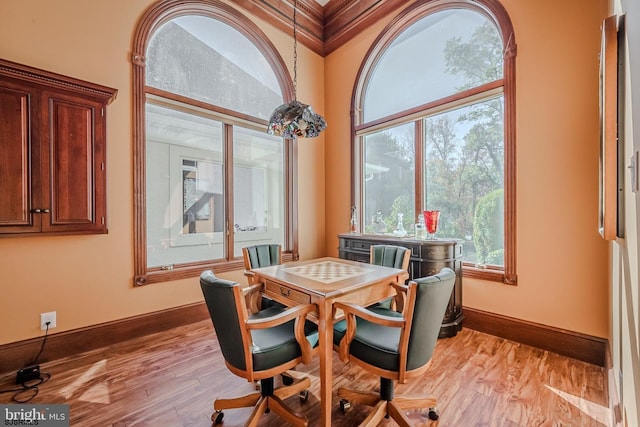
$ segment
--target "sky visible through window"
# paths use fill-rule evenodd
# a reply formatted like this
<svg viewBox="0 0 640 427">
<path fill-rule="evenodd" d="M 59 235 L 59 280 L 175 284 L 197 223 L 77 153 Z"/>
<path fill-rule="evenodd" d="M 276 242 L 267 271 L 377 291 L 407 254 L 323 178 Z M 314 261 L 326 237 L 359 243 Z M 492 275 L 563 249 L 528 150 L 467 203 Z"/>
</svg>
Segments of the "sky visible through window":
<svg viewBox="0 0 640 427">
<path fill-rule="evenodd" d="M 448 41 L 453 37 L 459 37 L 463 42 L 470 39 L 475 29 L 486 22 L 486 18 L 474 12 L 457 9 L 432 14 L 420 20 L 405 30 L 386 50 L 380 59 L 366 91 L 364 105 L 364 121 L 368 122 L 392 114 L 456 93 L 466 82 L 463 76 L 455 75 L 446 71 L 445 50 Z"/>
</svg>

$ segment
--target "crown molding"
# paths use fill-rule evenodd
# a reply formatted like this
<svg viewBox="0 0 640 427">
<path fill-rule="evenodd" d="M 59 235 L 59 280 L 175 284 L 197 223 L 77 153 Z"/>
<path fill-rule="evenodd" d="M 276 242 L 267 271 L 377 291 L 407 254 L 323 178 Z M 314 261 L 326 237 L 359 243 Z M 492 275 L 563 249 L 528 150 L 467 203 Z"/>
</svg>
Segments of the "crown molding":
<svg viewBox="0 0 640 427">
<path fill-rule="evenodd" d="M 324 56 L 324 40 L 323 7 L 313 0 L 297 0 L 297 12 L 296 16 L 297 28 L 297 41 L 307 47 L 319 55 Z M 247 11 L 271 24 L 286 33 L 292 35 L 293 23 L 293 0 L 236 0 L 235 3 Z"/>
<path fill-rule="evenodd" d="M 324 54 L 325 56 L 339 48 L 364 30 L 402 6 L 406 6 L 410 3 L 405 0 L 331 0 L 324 7 Z"/>
<path fill-rule="evenodd" d="M 325 56 L 334 51 L 373 24 L 399 7 L 408 3 L 406 0 L 330 0 L 324 7 L 313 0 L 297 0 L 297 38 L 299 42 L 321 56 Z M 293 0 L 236 0 L 236 4 L 257 17 L 264 20 L 285 32 L 291 33 L 293 25 Z"/>
</svg>

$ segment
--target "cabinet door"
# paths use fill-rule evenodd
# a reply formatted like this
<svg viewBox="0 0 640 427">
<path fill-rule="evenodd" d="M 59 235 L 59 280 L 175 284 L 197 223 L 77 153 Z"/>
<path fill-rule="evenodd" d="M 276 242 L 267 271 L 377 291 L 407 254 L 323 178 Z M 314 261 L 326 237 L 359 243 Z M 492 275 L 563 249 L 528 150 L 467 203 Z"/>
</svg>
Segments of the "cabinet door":
<svg viewBox="0 0 640 427">
<path fill-rule="evenodd" d="M 4 81 L 0 86 L 0 153 L 0 233 L 27 233 L 40 231 L 41 214 L 35 214 L 31 211 L 37 208 L 34 204 L 32 190 L 38 183 L 32 181 L 32 169 L 39 169 L 39 147 L 33 145 L 34 140 L 38 141 L 37 136 L 32 134 L 33 114 L 38 114 L 30 109 L 33 101 L 31 93 L 8 81 Z"/>
<path fill-rule="evenodd" d="M 46 165 L 51 169 L 41 175 L 49 177 L 48 194 L 44 195 L 43 204 L 49 206 L 50 215 L 43 216 L 42 232 L 106 233 L 105 212 L 106 205 L 104 151 L 105 132 L 104 119 L 104 105 L 98 101 L 44 91 L 43 99 L 42 139 L 48 149 L 49 161 Z"/>
<path fill-rule="evenodd" d="M 115 97 L 117 90 L 104 86 L 0 59 L 0 237 L 42 234 L 85 234 L 106 233 L 106 169 L 105 165 L 106 123 L 105 108 Z"/>
</svg>

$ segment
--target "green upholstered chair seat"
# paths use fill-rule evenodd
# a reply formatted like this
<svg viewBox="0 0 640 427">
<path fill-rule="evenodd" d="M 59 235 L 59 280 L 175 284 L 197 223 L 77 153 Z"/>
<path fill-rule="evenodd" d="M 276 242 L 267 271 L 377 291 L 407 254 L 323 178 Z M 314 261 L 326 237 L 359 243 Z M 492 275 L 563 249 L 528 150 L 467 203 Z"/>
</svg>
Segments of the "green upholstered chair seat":
<svg viewBox="0 0 640 427">
<path fill-rule="evenodd" d="M 378 325 L 357 317 L 356 319 L 357 328 L 355 337 L 351 344 L 350 351 L 352 355 L 365 362 L 378 367 L 389 370 L 398 370 L 399 358 L 398 348 L 400 336 L 400 329 Z M 346 321 L 342 320 L 334 325 L 334 344 L 338 346 L 346 331 Z M 389 309 L 375 307 L 370 310 L 378 314 L 391 317 L 402 318 L 401 314 Z"/>
<path fill-rule="evenodd" d="M 295 338 L 294 331 L 294 320 L 272 328 L 255 330 L 251 331 L 253 345 L 251 349 L 253 357 L 254 370 L 266 370 L 283 364 L 301 355 L 300 348 Z M 313 349 L 318 345 L 319 339 L 317 327 L 313 322 L 305 321 L 305 334 Z M 271 317 L 284 311 L 283 308 L 273 306 L 249 316 L 250 319 Z"/>
</svg>

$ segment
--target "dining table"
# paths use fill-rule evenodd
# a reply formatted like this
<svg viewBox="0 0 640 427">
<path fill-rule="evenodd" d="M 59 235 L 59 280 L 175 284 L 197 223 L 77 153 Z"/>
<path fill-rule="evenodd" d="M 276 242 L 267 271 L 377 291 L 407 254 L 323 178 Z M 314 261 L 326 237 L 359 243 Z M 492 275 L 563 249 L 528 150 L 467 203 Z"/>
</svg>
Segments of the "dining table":
<svg viewBox="0 0 640 427">
<path fill-rule="evenodd" d="M 331 427 L 333 364 L 333 323 L 340 319 L 340 313 L 334 313 L 333 306 L 335 302 L 346 302 L 367 306 L 396 294 L 393 284 L 402 284 L 410 277 L 405 270 L 331 257 L 325 257 L 300 261 L 295 261 L 266 267 L 250 269 L 257 281 L 264 284 L 264 293 L 271 298 L 288 306 L 311 303 L 317 307 L 316 312 L 310 316 L 310 320 L 317 322 L 319 337 L 318 351 L 319 355 L 321 417 L 319 425 Z"/>
</svg>

